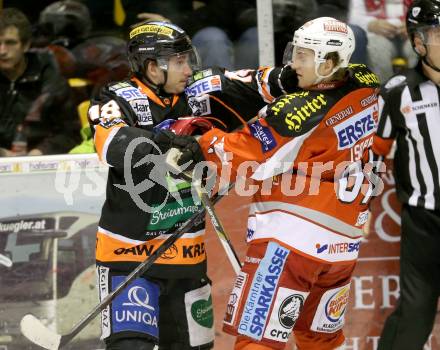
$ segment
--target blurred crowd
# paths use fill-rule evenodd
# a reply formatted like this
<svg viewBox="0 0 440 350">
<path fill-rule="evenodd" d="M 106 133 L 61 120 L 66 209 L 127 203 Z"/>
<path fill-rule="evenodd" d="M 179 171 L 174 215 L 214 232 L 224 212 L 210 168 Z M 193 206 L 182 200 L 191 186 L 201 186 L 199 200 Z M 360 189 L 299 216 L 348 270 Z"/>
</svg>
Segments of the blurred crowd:
<svg viewBox="0 0 440 350">
<path fill-rule="evenodd" d="M 255 0 L 214 0 L 198 1 L 176 0 L 151 0 L 147 1 L 131 0 L 98 1 L 86 0 L 41 1 L 4 0 L 0 16 L 0 156 L 10 156 L 73 153 L 84 153 L 93 151 L 90 129 L 87 122 L 88 101 L 99 88 L 109 82 L 124 79 L 130 70 L 126 55 L 125 35 L 129 26 L 143 20 L 167 20 L 179 25 L 189 33 L 205 67 L 220 66 L 229 69 L 256 68 L 258 64 L 257 8 Z M 282 64 L 283 52 L 287 42 L 291 41 L 293 32 L 303 23 L 315 17 L 330 16 L 349 23 L 355 33 L 356 50 L 352 58 L 353 63 L 366 63 L 384 82 L 397 71 L 415 64 L 416 58 L 407 39 L 404 24 L 404 16 L 411 0 L 273 0 L 273 15 L 276 65 Z"/>
</svg>

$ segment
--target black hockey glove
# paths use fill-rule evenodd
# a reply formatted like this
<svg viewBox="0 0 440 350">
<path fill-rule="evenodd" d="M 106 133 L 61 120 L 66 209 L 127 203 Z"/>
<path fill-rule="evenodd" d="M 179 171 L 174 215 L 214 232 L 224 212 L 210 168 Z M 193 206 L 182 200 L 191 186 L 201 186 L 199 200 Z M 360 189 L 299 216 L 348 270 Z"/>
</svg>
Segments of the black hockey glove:
<svg viewBox="0 0 440 350">
<path fill-rule="evenodd" d="M 181 150 L 186 147 L 186 145 L 196 141 L 192 136 L 184 135 L 177 135 L 173 132 L 169 130 L 161 130 L 154 134 L 153 141 L 157 144 L 161 151 L 165 153 L 171 148 L 177 148 Z"/>
<path fill-rule="evenodd" d="M 291 93 L 297 91 L 298 89 L 298 78 L 295 70 L 292 69 L 290 65 L 285 65 L 280 73 L 279 79 L 283 88 L 287 93 Z"/>
<path fill-rule="evenodd" d="M 194 168 L 196 164 L 204 160 L 204 157 L 201 149 L 199 145 L 199 144 L 195 138 L 191 137 L 193 141 L 193 142 L 189 143 L 183 148 L 181 150 L 182 154 L 176 163 L 180 166 L 188 165 L 184 167 L 185 171 L 190 170 Z"/>
</svg>

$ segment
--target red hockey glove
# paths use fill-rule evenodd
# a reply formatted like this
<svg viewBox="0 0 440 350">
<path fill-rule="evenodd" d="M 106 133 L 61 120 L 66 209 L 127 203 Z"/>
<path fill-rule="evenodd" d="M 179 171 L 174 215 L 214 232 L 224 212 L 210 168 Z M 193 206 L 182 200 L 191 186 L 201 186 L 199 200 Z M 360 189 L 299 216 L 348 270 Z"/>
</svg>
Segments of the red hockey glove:
<svg viewBox="0 0 440 350">
<path fill-rule="evenodd" d="M 199 117 L 182 117 L 177 120 L 171 125 L 169 130 L 173 131 L 177 135 L 201 135 L 208 131 L 214 127 L 211 121 L 207 119 Z"/>
</svg>

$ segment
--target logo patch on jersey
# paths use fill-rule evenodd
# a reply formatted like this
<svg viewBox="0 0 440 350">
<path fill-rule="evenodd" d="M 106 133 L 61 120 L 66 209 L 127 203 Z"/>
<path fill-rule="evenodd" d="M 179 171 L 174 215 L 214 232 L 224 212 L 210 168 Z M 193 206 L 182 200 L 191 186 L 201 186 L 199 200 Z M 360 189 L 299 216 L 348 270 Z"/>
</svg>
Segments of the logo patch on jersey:
<svg viewBox="0 0 440 350">
<path fill-rule="evenodd" d="M 118 118 L 113 118 L 115 119 L 104 119 L 100 122 L 100 126 L 105 127 L 103 128 L 109 129 L 119 124 L 121 124 L 121 126 L 125 126 L 126 125 L 124 121 L 122 119 Z"/>
<path fill-rule="evenodd" d="M 422 113 L 426 110 L 432 108 L 436 108 L 438 107 L 438 103 L 436 102 L 428 102 L 420 101 L 416 102 L 413 102 L 411 109 L 416 113 Z"/>
<path fill-rule="evenodd" d="M 99 291 L 101 300 L 105 298 L 109 293 L 109 283 L 108 285 L 109 277 L 109 268 L 104 267 L 100 265 L 97 269 L 99 284 Z M 111 335 L 110 314 L 110 306 L 108 306 L 101 311 L 101 320 L 102 338 L 104 339 Z"/>
<path fill-rule="evenodd" d="M 126 87 L 115 90 L 116 95 L 117 95 L 123 98 L 127 101 L 131 101 L 135 99 L 142 99 L 146 97 L 140 90 L 134 87 L 130 86 L 131 87 Z"/>
<path fill-rule="evenodd" d="M 217 91 L 221 91 L 221 80 L 219 75 L 215 75 L 213 76 L 207 77 L 196 81 L 190 85 L 185 89 L 185 94 L 188 96 L 197 96 L 211 92 Z"/>
<path fill-rule="evenodd" d="M 153 119 L 149 104 L 149 102 L 147 98 L 140 98 L 142 99 L 137 99 L 129 101 L 129 103 L 131 106 L 137 117 L 138 121 L 138 125 L 144 126 L 147 125 L 152 125 L 153 123 Z"/>
<path fill-rule="evenodd" d="M 358 72 L 354 74 L 354 77 L 361 83 L 369 86 L 371 85 L 375 85 L 380 84 L 379 78 L 375 74 L 371 72 L 367 73 L 362 72 Z"/>
<path fill-rule="evenodd" d="M 322 108 L 327 105 L 327 101 L 324 94 L 320 94 L 315 97 L 306 99 L 304 94 L 301 102 L 296 104 L 289 112 L 285 114 L 284 119 L 288 129 L 297 132 L 301 131 L 304 121 L 315 115 L 317 115 Z M 280 102 L 284 102 L 284 97 L 275 103 L 275 107 L 278 107 Z M 270 110 L 274 110 L 273 106 Z M 280 107 L 284 107 L 284 105 Z M 285 96 L 288 97 L 289 95 Z"/>
<path fill-rule="evenodd" d="M 159 286 L 142 278 L 138 278 L 127 287 L 121 294 L 117 296 L 113 302 L 112 313 L 112 328 L 114 332 L 131 331 L 148 334 L 156 338 L 158 337 L 158 323 L 159 301 Z M 125 279 L 125 276 L 112 276 L 112 291 Z"/>
<path fill-rule="evenodd" d="M 248 278 L 248 274 L 244 273 L 245 272 L 240 271 L 236 278 L 233 289 L 231 292 L 228 302 L 225 316 L 224 323 L 229 325 L 233 325 L 235 321 L 236 315 L 241 297 Z"/>
<path fill-rule="evenodd" d="M 371 104 L 375 103 L 378 99 L 378 97 L 376 93 L 373 94 L 361 100 L 360 103 L 362 107 L 366 107 Z"/>
<path fill-rule="evenodd" d="M 159 207 L 161 210 L 154 210 L 151 214 L 150 222 L 148 224 L 146 229 L 150 230 L 169 229 L 175 225 L 180 221 L 185 221 L 200 209 L 200 207 L 194 203 L 193 197 L 187 197 L 182 200 L 182 204 L 176 201 L 171 202 Z M 183 185 L 185 189 L 188 185 L 188 183 L 184 182 Z"/>
<path fill-rule="evenodd" d="M 253 279 L 244 308 L 243 313 L 238 328 L 238 333 L 248 336 L 254 339 L 261 340 L 266 323 L 268 318 L 268 314 L 273 301 L 275 292 L 282 272 L 290 250 L 286 249 L 274 242 L 270 242 L 267 247 L 266 253 L 257 270 Z"/>
<path fill-rule="evenodd" d="M 188 104 L 191 109 L 194 116 L 198 116 L 207 115 L 211 114 L 211 110 L 210 101 L 209 95 L 203 95 L 201 96 L 189 96 L 187 100 L 188 100 Z"/>
<path fill-rule="evenodd" d="M 287 342 L 291 332 L 299 316 L 305 301 L 309 293 L 290 289 L 282 287 L 280 287 L 277 294 L 268 324 L 264 333 L 264 338 L 266 338 L 282 342 Z"/>
<path fill-rule="evenodd" d="M 273 149 L 277 144 L 273 135 L 269 128 L 264 126 L 258 121 L 255 122 L 249 125 L 249 127 L 253 136 L 257 139 L 258 139 L 260 143 L 262 148 L 262 152 L 265 153 Z"/>
<path fill-rule="evenodd" d="M 376 123 L 373 116 L 373 113 L 376 112 L 376 106 L 372 107 L 362 111 L 359 113 L 335 126 L 333 128 L 338 140 L 338 150 L 348 149 L 352 147 L 361 139 L 374 133 L 376 129 Z"/>
<path fill-rule="evenodd" d="M 213 326 L 214 322 L 213 310 L 211 292 L 211 286 L 208 284 L 200 288 L 186 292 L 184 298 L 186 318 L 187 319 L 189 340 L 190 346 L 199 348 L 202 345 L 214 341 L 214 330 Z"/>
<path fill-rule="evenodd" d="M 315 247 L 316 247 L 316 252 L 317 254 L 321 254 L 325 252 L 328 254 L 338 254 L 347 253 L 358 252 L 360 248 L 360 240 L 359 242 L 351 243 L 345 242 L 326 244 L 322 245 L 318 243 Z"/>
<path fill-rule="evenodd" d="M 330 117 L 325 121 L 325 123 L 327 126 L 331 126 L 344 119 L 348 117 L 354 113 L 353 109 L 354 108 L 350 105 L 343 110 L 337 113 Z"/>
<path fill-rule="evenodd" d="M 311 328 L 312 331 L 328 333 L 333 333 L 342 328 L 344 324 L 344 317 L 348 301 L 350 286 L 350 284 L 324 292 L 322 296 L 314 317 Z"/>
</svg>

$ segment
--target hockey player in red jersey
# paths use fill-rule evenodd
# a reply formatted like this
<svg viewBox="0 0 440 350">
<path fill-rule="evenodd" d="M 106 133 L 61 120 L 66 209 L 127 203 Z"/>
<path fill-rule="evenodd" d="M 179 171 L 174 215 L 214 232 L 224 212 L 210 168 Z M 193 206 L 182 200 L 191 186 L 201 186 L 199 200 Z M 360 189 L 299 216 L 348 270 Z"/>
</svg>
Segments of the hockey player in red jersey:
<svg viewBox="0 0 440 350">
<path fill-rule="evenodd" d="M 249 245 L 244 265 L 236 280 L 228 302 L 224 325 L 224 331 L 237 336 L 235 349 L 247 350 L 284 349 L 292 330 L 299 350 L 328 350 L 337 348 L 345 341 L 342 331 L 352 272 L 357 258 L 362 235 L 362 227 L 368 215 L 367 204 L 371 188 L 363 172 L 377 123 L 377 77 L 363 65 L 350 65 L 349 61 L 355 46 L 353 33 L 347 24 L 326 16 L 308 22 L 295 32 L 292 44 L 286 48 L 286 56 L 294 73 L 296 91 L 280 97 L 267 106 L 258 119 L 240 131 L 229 133 L 214 128 L 203 135 L 199 141 L 206 159 L 215 163 L 219 172 L 226 161 L 237 174 L 253 178 L 255 191 L 248 220 L 247 238 Z M 178 162 L 183 165 L 192 155 L 184 152 Z"/>
</svg>

